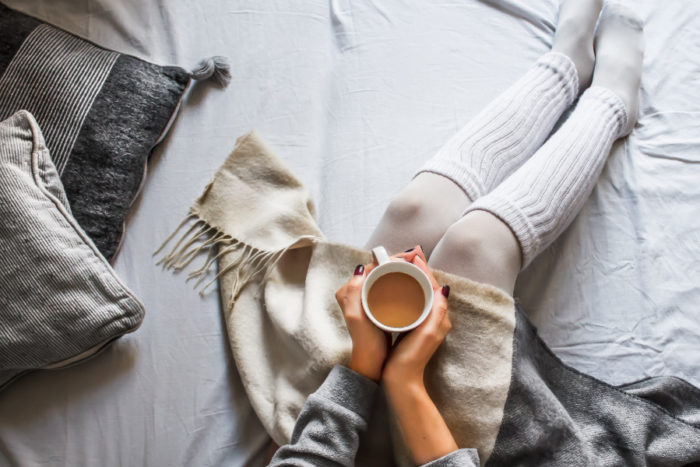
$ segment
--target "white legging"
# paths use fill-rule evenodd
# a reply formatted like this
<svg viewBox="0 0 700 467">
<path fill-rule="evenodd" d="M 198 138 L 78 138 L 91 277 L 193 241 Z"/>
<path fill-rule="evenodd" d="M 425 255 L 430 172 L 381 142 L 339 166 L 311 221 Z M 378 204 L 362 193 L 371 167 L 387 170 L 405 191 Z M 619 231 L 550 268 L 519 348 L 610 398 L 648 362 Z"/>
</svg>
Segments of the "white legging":
<svg viewBox="0 0 700 467">
<path fill-rule="evenodd" d="M 493 101 L 452 138 L 417 173 L 430 173 L 442 176 L 420 181 L 422 197 L 418 203 L 431 207 L 425 215 L 432 216 L 433 222 L 426 222 L 415 207 L 397 211 L 399 215 L 413 215 L 414 219 L 383 219 L 367 245 L 389 242 L 389 231 L 396 237 L 417 236 L 417 244 L 422 241 L 420 230 L 429 231 L 433 229 L 424 248 L 429 251 L 439 240 L 439 235 L 463 215 L 478 210 L 489 212 L 508 226 L 517 239 L 521 252 L 521 267 L 525 267 L 567 227 L 590 194 L 606 161 L 612 144 L 627 126 L 627 115 L 621 99 L 610 90 L 598 86 L 587 89 L 563 125 L 545 142 L 555 124 L 574 101 L 578 93 L 577 73 L 573 62 L 563 54 L 551 52 L 541 57 L 525 75 Z M 445 205 L 446 188 L 442 177 L 449 179 L 464 194 L 458 207 L 441 211 L 435 207 Z M 420 223 L 414 229 L 397 227 L 396 221 Z M 401 195 L 395 204 L 401 206 Z M 465 261 L 455 256 L 454 261 Z"/>
</svg>

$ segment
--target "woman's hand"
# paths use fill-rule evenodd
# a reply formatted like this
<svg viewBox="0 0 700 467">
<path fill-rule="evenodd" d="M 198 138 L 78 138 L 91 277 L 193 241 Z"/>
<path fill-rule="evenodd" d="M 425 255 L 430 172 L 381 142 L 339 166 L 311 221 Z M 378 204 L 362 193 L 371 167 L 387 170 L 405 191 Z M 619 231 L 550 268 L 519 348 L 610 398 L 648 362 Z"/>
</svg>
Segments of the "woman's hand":
<svg viewBox="0 0 700 467">
<path fill-rule="evenodd" d="M 376 265 L 357 265 L 353 277 L 336 292 L 336 299 L 342 310 L 352 341 L 353 346 L 351 359 L 348 367 L 352 370 L 375 381 L 379 381 L 390 344 L 390 335 L 375 326 L 368 318 L 363 310 L 361 300 L 361 290 L 366 276 Z"/>
<path fill-rule="evenodd" d="M 420 245 L 416 245 L 415 247 L 393 256 L 395 258 L 400 258 L 415 265 L 425 272 L 431 282 L 433 289 L 439 288 L 440 286 L 427 265 L 427 259 Z"/>
<path fill-rule="evenodd" d="M 448 286 L 438 287 L 434 288 L 434 297 L 432 311 L 426 320 L 414 330 L 406 334 L 401 335 L 394 346 L 384 368 L 382 379 L 389 390 L 394 384 L 404 388 L 407 384 L 414 384 L 423 387 L 423 377 L 426 366 L 451 329 L 451 324 L 447 310 L 447 299 L 450 290 Z"/>
<path fill-rule="evenodd" d="M 409 383 L 418 383 L 422 386 L 425 367 L 450 330 L 451 324 L 447 311 L 447 300 L 450 290 L 449 286 L 440 286 L 435 279 L 427 264 L 420 245 L 413 249 L 400 255 L 405 260 L 417 266 L 427 274 L 433 286 L 434 297 L 432 310 L 426 321 L 409 333 L 401 335 L 394 346 L 385 367 L 382 378 L 386 385 L 390 385 L 395 382 L 402 385 Z"/>
<path fill-rule="evenodd" d="M 451 329 L 451 324 L 447 310 L 447 300 L 450 291 L 449 286 L 440 287 L 430 271 L 419 246 L 413 252 L 407 252 L 404 258 L 420 268 L 430 277 L 433 285 L 434 297 L 432 310 L 429 316 L 422 324 L 412 331 L 402 335 L 394 346 L 386 363 L 382 376 L 389 402 L 397 417 L 414 462 L 418 465 L 423 465 L 459 449 L 449 429 L 426 389 L 424 383 L 424 374 L 426 366 Z"/>
</svg>

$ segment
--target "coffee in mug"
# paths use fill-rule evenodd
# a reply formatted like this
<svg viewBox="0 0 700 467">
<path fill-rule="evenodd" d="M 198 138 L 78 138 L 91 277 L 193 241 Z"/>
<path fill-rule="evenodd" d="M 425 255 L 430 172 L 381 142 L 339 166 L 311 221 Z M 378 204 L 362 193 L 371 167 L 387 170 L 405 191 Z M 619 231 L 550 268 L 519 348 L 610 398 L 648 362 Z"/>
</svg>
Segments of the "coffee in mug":
<svg viewBox="0 0 700 467">
<path fill-rule="evenodd" d="M 432 283 L 425 272 L 413 264 L 399 258 L 393 259 L 389 257 L 385 249 L 381 246 L 373 249 L 372 252 L 378 264 L 367 276 L 362 288 L 362 303 L 364 312 L 373 323 L 381 329 L 390 332 L 403 332 L 408 331 L 420 325 L 427 317 L 431 310 L 433 301 L 433 294 Z"/>
<path fill-rule="evenodd" d="M 376 319 L 387 326 L 398 328 L 402 328 L 410 325 L 419 319 L 425 306 L 425 297 L 421 285 L 410 275 L 400 272 L 391 272 L 380 277 L 373 284 L 368 293 L 367 302 L 372 313 Z"/>
</svg>

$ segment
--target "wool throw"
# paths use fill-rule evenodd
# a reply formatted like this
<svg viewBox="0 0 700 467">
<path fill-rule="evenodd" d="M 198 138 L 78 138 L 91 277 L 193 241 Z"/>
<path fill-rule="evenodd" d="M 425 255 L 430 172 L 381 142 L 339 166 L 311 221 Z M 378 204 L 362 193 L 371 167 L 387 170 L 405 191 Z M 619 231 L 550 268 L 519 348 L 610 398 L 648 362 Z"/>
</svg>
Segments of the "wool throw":
<svg viewBox="0 0 700 467">
<path fill-rule="evenodd" d="M 20 111 L 0 124 L 0 247 L 0 390 L 20 375 L 32 370 L 63 367 L 89 357 L 122 335 L 138 328 L 144 316 L 144 307 L 130 290 L 121 282 L 109 264 L 72 216 L 66 195 L 37 123 L 28 111 Z"/>
<path fill-rule="evenodd" d="M 352 343 L 333 293 L 351 276 L 354 265 L 371 261 L 370 252 L 326 240 L 315 222 L 315 208 L 308 191 L 255 132 L 240 138 L 236 147 L 190 209 L 188 217 L 162 247 L 168 252 L 160 259 L 166 268 L 191 270 L 189 277 L 206 289 L 218 282 L 231 350 L 251 404 L 271 437 L 280 445 L 288 443 L 296 420 L 308 395 L 320 386 L 334 365 L 348 362 Z M 477 448 L 482 464 L 495 466 L 520 465 L 649 465 L 678 466 L 700 461 L 700 390 L 677 378 L 654 378 L 617 389 L 563 364 L 541 340 L 513 298 L 501 289 L 435 270 L 437 281 L 450 285 L 449 312 L 454 327 L 429 364 L 426 375 L 426 386 L 460 446 Z M 390 439 L 361 441 L 357 465 L 412 465 L 394 416 L 377 416 L 370 422 L 369 433 L 391 433 Z"/>
</svg>

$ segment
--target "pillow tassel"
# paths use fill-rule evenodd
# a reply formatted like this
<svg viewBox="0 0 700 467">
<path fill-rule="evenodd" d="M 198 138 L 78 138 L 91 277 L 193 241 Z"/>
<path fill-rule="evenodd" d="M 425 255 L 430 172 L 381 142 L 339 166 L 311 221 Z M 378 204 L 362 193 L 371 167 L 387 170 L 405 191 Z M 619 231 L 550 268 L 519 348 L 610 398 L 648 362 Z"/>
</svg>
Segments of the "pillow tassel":
<svg viewBox="0 0 700 467">
<path fill-rule="evenodd" d="M 199 81 L 211 79 L 215 81 L 219 86 L 224 87 L 228 85 L 231 79 L 230 66 L 226 57 L 218 56 L 213 56 L 201 61 L 197 67 L 191 71 L 190 75 L 193 80 Z"/>
</svg>

